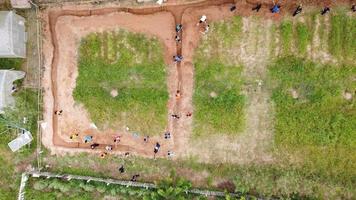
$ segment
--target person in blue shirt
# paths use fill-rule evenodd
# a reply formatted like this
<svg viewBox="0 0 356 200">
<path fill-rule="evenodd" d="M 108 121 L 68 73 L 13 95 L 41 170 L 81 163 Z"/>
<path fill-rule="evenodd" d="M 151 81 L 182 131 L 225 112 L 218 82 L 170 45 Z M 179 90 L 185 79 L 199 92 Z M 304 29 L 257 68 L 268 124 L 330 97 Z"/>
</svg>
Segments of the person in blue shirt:
<svg viewBox="0 0 356 200">
<path fill-rule="evenodd" d="M 252 8 L 252 12 L 253 11 L 259 12 L 260 8 L 261 10 L 262 4 L 261 5 L 260 3 L 255 6 L 257 7 Z"/>
<path fill-rule="evenodd" d="M 280 11 L 280 5 L 276 4 L 271 8 L 271 12 L 274 13 L 279 13 Z"/>
</svg>

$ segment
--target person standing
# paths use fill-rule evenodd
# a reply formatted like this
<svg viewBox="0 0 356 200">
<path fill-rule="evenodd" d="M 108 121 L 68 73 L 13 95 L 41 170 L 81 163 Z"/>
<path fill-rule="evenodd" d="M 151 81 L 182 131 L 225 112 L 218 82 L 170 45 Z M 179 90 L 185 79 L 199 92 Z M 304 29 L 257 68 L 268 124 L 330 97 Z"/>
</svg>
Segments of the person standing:
<svg viewBox="0 0 356 200">
<path fill-rule="evenodd" d="M 122 173 L 126 172 L 125 171 L 125 169 L 123 165 L 122 164 L 119 168 L 119 172 Z"/>
<path fill-rule="evenodd" d="M 154 148 L 154 154 L 157 154 L 159 150 L 161 145 L 157 142 Z"/>
<path fill-rule="evenodd" d="M 301 4 L 299 5 L 298 6 L 295 11 L 294 10 L 293 16 L 295 16 L 301 13 L 302 11 L 302 5 Z"/>
<path fill-rule="evenodd" d="M 176 27 L 176 32 L 179 33 L 182 29 L 183 28 L 182 24 L 177 24 Z"/>
<path fill-rule="evenodd" d="M 257 4 L 256 7 L 252 8 L 252 12 L 253 11 L 259 12 L 260 8 L 261 10 L 262 4 Z"/>
<path fill-rule="evenodd" d="M 87 135 L 85 136 L 84 137 L 84 143 L 92 142 L 93 140 L 93 136 Z"/>
<path fill-rule="evenodd" d="M 323 7 L 325 8 L 321 11 L 321 15 L 324 15 L 330 12 L 330 8 L 326 6 L 327 7 Z"/>
<path fill-rule="evenodd" d="M 198 26 L 203 23 L 206 23 L 207 17 L 206 15 L 202 15 L 198 23 L 197 22 L 197 26 Z"/>
<path fill-rule="evenodd" d="M 90 145 L 91 149 L 94 149 L 98 147 L 100 145 L 98 143 L 94 143 Z"/>
<path fill-rule="evenodd" d="M 182 42 L 181 41 L 181 37 L 180 39 L 179 35 L 176 35 L 175 37 L 175 41 L 178 43 Z"/>
</svg>

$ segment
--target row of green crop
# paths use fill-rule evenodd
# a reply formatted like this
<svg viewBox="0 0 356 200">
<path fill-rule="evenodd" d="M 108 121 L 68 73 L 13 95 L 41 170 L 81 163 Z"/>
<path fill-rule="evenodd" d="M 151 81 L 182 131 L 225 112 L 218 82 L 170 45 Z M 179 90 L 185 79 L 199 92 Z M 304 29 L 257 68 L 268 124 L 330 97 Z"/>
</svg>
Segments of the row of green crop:
<svg viewBox="0 0 356 200">
<path fill-rule="evenodd" d="M 305 17 L 305 22 L 298 22 L 294 23 L 288 19 L 282 22 L 279 27 L 283 51 L 283 55 L 290 54 L 294 46 L 298 54 L 304 56 L 306 55 L 308 45 L 312 45 L 313 37 L 319 37 L 320 45 L 319 49 L 327 46 L 323 43 L 327 43 L 329 48 L 322 50 L 330 52 L 330 53 L 337 58 L 346 60 L 355 58 L 356 52 L 356 43 L 354 38 L 356 37 L 356 19 L 352 16 L 348 16 L 344 10 L 340 10 L 331 14 L 329 21 L 325 19 L 327 16 L 320 16 L 316 14 L 312 14 Z M 317 25 L 316 21 L 318 17 L 320 23 L 317 35 L 313 35 Z"/>
<path fill-rule="evenodd" d="M 28 184 L 25 190 L 25 198 L 28 199 L 44 200 L 51 199 L 67 199 L 84 200 L 88 199 L 108 197 L 108 196 L 117 197 L 121 199 L 130 199 L 159 200 L 191 199 L 197 200 L 208 199 L 207 197 L 186 192 L 192 187 L 191 183 L 179 177 L 175 176 L 173 171 L 170 177 L 157 183 L 157 189 L 141 188 L 111 184 L 108 185 L 104 183 L 92 181 L 88 182 L 80 180 L 67 180 L 54 178 L 38 179 L 30 178 L 27 184 Z M 232 197 L 226 193 L 226 197 L 220 199 L 246 199 L 243 197 Z M 252 196 L 251 199 L 255 199 Z"/>
<path fill-rule="evenodd" d="M 298 51 L 299 54 L 304 55 L 306 54 L 307 50 L 307 46 L 311 43 L 313 35 L 312 29 L 307 23 L 299 22 L 293 24 L 291 21 L 288 20 L 284 21 L 280 24 L 280 32 L 282 44 L 282 48 L 285 55 L 291 53 L 292 47 L 295 46 Z"/>
<path fill-rule="evenodd" d="M 355 59 L 356 53 L 356 21 L 355 17 L 349 16 L 347 16 L 344 12 L 343 14 L 333 15 L 332 15 L 331 19 L 331 23 L 329 39 L 328 38 L 329 44 L 329 50 L 335 57 L 351 58 Z"/>
</svg>

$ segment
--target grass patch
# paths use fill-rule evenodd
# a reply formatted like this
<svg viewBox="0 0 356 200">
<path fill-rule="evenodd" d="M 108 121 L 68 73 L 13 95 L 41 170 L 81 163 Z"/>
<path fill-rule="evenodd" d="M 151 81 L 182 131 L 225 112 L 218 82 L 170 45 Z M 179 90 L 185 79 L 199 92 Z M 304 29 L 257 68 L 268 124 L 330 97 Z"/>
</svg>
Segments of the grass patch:
<svg viewBox="0 0 356 200">
<path fill-rule="evenodd" d="M 297 59 L 292 57 L 287 57 L 279 60 L 269 68 L 270 72 L 271 78 L 276 81 L 276 87 L 273 92 L 272 98 L 276 104 L 277 111 L 276 132 L 277 130 L 276 141 L 279 143 L 291 142 L 290 145 L 349 145 L 356 142 L 356 138 L 352 138 L 351 133 L 356 130 L 355 112 L 353 112 L 355 100 L 348 101 L 342 98 L 342 92 L 345 90 L 351 90 L 356 86 L 352 81 L 352 77 L 356 74 L 356 70 L 354 66 L 343 66 L 339 67 L 335 66 L 321 65 L 310 62 L 305 62 L 301 59 Z M 298 93 L 300 97 L 296 100 L 291 97 L 289 90 L 293 87 Z M 355 139 L 354 141 L 349 139 Z"/>
<path fill-rule="evenodd" d="M 92 34 L 82 40 L 80 48 L 79 69 L 79 75 L 77 78 L 77 84 L 73 94 L 76 101 L 82 103 L 89 112 L 92 120 L 101 128 L 121 128 L 127 126 L 132 130 L 149 135 L 158 134 L 165 130 L 167 123 L 167 109 L 168 93 L 166 83 L 166 78 L 165 65 L 163 60 L 162 49 L 157 39 L 151 39 L 147 38 L 141 34 L 135 34 L 124 31 L 114 33 Z M 118 90 L 118 96 L 113 97 L 109 94 L 113 90 Z"/>
<path fill-rule="evenodd" d="M 36 144 L 37 118 L 37 91 L 29 89 L 22 89 L 15 95 L 16 101 L 16 105 L 14 109 L 7 109 L 4 114 L 1 115 L 0 126 L 0 135 L 1 139 L 0 146 L 0 163 L 1 161 L 0 170 L 0 199 L 15 199 L 17 196 L 17 192 L 19 185 L 19 172 L 15 169 L 17 165 L 27 166 L 27 164 L 31 163 L 35 160 L 30 156 L 34 151 Z M 25 146 L 14 154 L 6 144 L 17 137 L 16 131 L 7 127 L 8 124 L 10 124 L 25 128 L 28 130 L 30 130 L 34 139 L 29 146 Z M 23 117 L 27 117 L 27 122 L 25 125 L 23 122 Z"/>
<path fill-rule="evenodd" d="M 329 38 L 329 50 L 331 54 L 337 57 L 351 58 L 353 59 L 356 55 L 356 40 L 355 42 L 356 34 L 356 19 L 353 17 L 348 16 L 343 12 L 338 12 L 338 13 L 331 16 L 331 28 Z"/>
<path fill-rule="evenodd" d="M 231 46 L 235 40 L 239 37 L 242 31 L 242 18 L 238 16 L 234 16 L 231 20 L 222 22 L 217 22 L 212 24 L 212 28 L 213 30 L 209 37 L 211 37 L 215 38 L 220 41 L 223 41 L 224 46 Z"/>
<path fill-rule="evenodd" d="M 202 60 L 197 60 L 195 67 L 195 90 L 193 98 L 195 108 L 194 127 L 194 134 L 197 136 L 213 134 L 235 134 L 241 130 L 244 122 L 243 109 L 245 102 L 245 97 L 240 93 L 242 84 L 241 77 L 241 72 L 242 68 L 237 66 L 227 66 L 217 60 L 205 62 Z"/>
<path fill-rule="evenodd" d="M 239 41 L 238 39 L 241 35 L 242 31 L 242 17 L 236 16 L 229 20 L 216 22 L 210 24 L 210 30 L 208 34 L 208 37 L 204 37 L 204 42 L 199 45 L 200 49 L 196 53 L 202 57 L 209 58 L 219 56 L 223 58 L 225 62 L 231 61 L 231 57 L 227 53 L 226 51 L 233 48 L 237 46 Z"/>
<path fill-rule="evenodd" d="M 307 46 L 311 41 L 311 37 L 310 30 L 309 30 L 307 25 L 303 23 L 299 22 L 296 26 L 296 30 L 297 38 L 296 45 L 300 54 L 305 55 L 305 54 L 307 50 Z"/>
<path fill-rule="evenodd" d="M 280 25 L 280 31 L 282 44 L 283 50 L 285 53 L 286 54 L 290 53 L 291 49 L 291 44 L 293 33 L 293 25 L 291 21 L 283 21 Z"/>
<path fill-rule="evenodd" d="M 275 61 L 277 62 L 269 67 L 271 81 L 273 85 L 272 99 L 275 103 L 276 107 L 275 130 L 275 142 L 277 146 L 281 151 L 290 153 L 302 159 L 305 171 L 313 171 L 314 174 L 325 181 L 331 181 L 348 187 L 352 186 L 352 180 L 356 175 L 354 170 L 356 161 L 354 146 L 356 146 L 356 126 L 355 97 L 351 100 L 347 100 L 343 98 L 342 94 L 344 90 L 352 91 L 356 87 L 355 82 L 351 80 L 356 74 L 356 70 L 355 66 L 346 65 L 338 66 L 318 64 L 301 59 L 292 57 L 285 57 Z M 297 99 L 293 99 L 290 90 L 292 89 L 296 90 L 299 96 Z"/>
<path fill-rule="evenodd" d="M 221 190 L 225 188 L 219 188 L 216 184 L 223 180 L 229 180 L 234 182 L 236 186 L 235 192 L 239 192 L 243 194 L 248 194 L 267 197 L 273 196 L 284 197 L 290 197 L 298 194 L 304 197 L 312 197 L 321 199 L 326 196 L 331 199 L 342 197 L 348 197 L 353 191 L 353 186 L 350 181 L 352 177 L 338 181 L 335 180 L 336 174 L 331 177 L 318 171 L 309 164 L 302 165 L 290 164 L 286 161 L 281 164 L 276 163 L 272 164 L 262 164 L 256 165 L 252 164 L 246 165 L 236 165 L 227 163 L 221 164 L 212 164 L 198 163 L 194 158 L 185 160 L 175 160 L 159 159 L 155 160 L 138 157 L 131 157 L 123 159 L 116 157 L 108 157 L 108 160 L 101 159 L 97 156 L 84 154 L 75 156 L 67 156 L 64 160 L 60 157 L 48 157 L 47 161 L 54 167 L 50 171 L 61 173 L 75 173 L 81 175 L 87 175 L 99 177 L 116 178 L 129 180 L 133 174 L 140 174 L 140 181 L 144 181 L 149 182 L 162 180 L 169 176 L 171 170 L 176 170 L 178 176 L 188 179 L 194 183 L 193 187 L 199 187 L 206 188 L 209 182 L 215 183 L 208 189 Z M 127 171 L 123 174 L 119 173 L 118 168 L 123 162 Z M 201 177 L 201 173 L 206 174 Z"/>
<path fill-rule="evenodd" d="M 11 69 L 20 70 L 22 65 L 24 61 L 24 59 L 20 58 L 0 58 L 0 69 Z"/>
<path fill-rule="evenodd" d="M 243 129 L 244 120 L 243 109 L 245 102 L 245 97 L 240 93 L 242 84 L 241 76 L 242 68 L 237 63 L 236 58 L 229 58 L 227 51 L 231 51 L 232 45 L 230 44 L 235 44 L 241 31 L 242 22 L 240 17 L 236 17 L 229 21 L 225 21 L 213 24 L 209 37 L 205 39 L 197 51 L 195 58 L 195 89 L 193 97 L 193 101 L 195 109 L 193 135 L 198 136 L 214 134 L 235 134 Z M 205 55 L 207 51 L 210 55 Z M 218 52 L 212 49 L 218 49 Z M 211 52 L 206 50 L 213 50 Z M 219 49 L 215 47 L 221 47 Z"/>
</svg>

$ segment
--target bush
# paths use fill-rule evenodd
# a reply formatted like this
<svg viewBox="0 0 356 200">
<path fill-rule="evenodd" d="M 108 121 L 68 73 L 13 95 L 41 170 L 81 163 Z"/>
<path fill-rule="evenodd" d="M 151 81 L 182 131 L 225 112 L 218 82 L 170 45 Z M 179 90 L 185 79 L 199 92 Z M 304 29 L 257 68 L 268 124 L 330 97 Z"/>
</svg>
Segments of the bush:
<svg viewBox="0 0 356 200">
<path fill-rule="evenodd" d="M 71 189 L 71 187 L 66 183 L 61 183 L 60 187 L 59 188 L 59 189 L 62 193 L 66 193 L 70 191 Z"/>
<path fill-rule="evenodd" d="M 18 58 L 0 58 L 0 69 L 11 69 L 20 70 L 21 68 L 22 63 L 23 65 L 24 59 Z"/>
<path fill-rule="evenodd" d="M 61 186 L 61 182 L 60 184 L 59 180 L 55 179 L 48 185 L 48 188 L 53 189 L 59 190 Z"/>
<path fill-rule="evenodd" d="M 93 192 L 95 189 L 95 187 L 93 185 L 82 183 L 81 182 L 79 186 L 85 191 L 89 192 Z"/>
<path fill-rule="evenodd" d="M 102 185 L 100 185 L 96 187 L 96 190 L 100 193 L 105 193 L 106 191 L 106 187 Z"/>
<path fill-rule="evenodd" d="M 110 195 L 115 196 L 117 195 L 117 192 L 115 188 L 111 188 L 113 189 L 110 189 Z"/>
<path fill-rule="evenodd" d="M 43 180 L 42 180 L 35 182 L 33 186 L 33 187 L 35 190 L 39 190 L 41 191 L 48 187 L 48 185 L 49 185 L 47 181 Z"/>
</svg>

